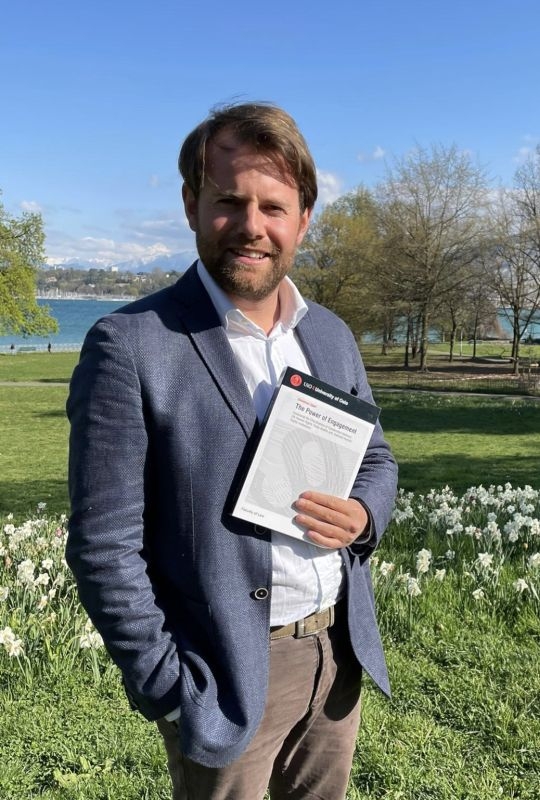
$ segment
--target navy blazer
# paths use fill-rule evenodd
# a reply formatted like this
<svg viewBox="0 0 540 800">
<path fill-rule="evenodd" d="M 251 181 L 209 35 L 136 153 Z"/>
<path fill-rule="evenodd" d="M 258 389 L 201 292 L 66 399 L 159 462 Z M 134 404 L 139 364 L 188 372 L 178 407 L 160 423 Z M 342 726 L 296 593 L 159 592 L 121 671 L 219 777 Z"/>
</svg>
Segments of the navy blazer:
<svg viewBox="0 0 540 800">
<path fill-rule="evenodd" d="M 66 559 L 77 580 L 80 599 L 122 673 L 129 699 L 147 719 L 156 719 L 181 706 L 181 745 L 186 756 L 210 767 L 220 767 L 239 757 L 256 731 L 264 711 L 269 669 L 269 622 L 272 567 L 270 532 L 231 517 L 226 511 L 258 425 L 252 399 L 210 299 L 193 265 L 175 285 L 136 301 L 99 321 L 88 333 L 71 384 L 67 408 L 71 424 L 69 478 L 72 509 Z M 374 534 L 368 546 L 343 549 L 347 579 L 350 636 L 358 661 L 384 691 L 389 692 L 388 677 L 376 622 L 368 559 L 390 519 L 396 489 L 397 467 L 377 424 L 351 495 L 362 501 L 370 511 Z M 309 311 L 295 329 L 314 376 L 371 402 L 372 397 L 354 338 L 343 322 L 323 307 L 308 302 Z"/>
</svg>

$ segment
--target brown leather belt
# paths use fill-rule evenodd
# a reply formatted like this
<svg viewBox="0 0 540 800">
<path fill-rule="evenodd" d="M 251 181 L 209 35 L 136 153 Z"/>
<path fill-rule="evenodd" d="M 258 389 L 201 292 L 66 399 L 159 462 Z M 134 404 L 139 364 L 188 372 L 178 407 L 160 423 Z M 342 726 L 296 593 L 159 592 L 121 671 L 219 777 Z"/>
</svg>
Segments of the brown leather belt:
<svg viewBox="0 0 540 800">
<path fill-rule="evenodd" d="M 316 612 L 300 620 L 281 626 L 273 626 L 270 630 L 270 639 L 273 640 L 289 637 L 300 638 L 316 634 L 332 626 L 335 620 L 335 605 L 323 611 Z"/>
</svg>

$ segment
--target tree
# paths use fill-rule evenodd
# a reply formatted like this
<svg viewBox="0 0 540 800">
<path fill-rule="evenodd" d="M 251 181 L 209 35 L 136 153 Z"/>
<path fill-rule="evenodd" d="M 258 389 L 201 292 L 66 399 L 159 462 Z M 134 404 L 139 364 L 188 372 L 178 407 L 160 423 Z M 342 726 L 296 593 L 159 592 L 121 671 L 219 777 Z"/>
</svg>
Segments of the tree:
<svg viewBox="0 0 540 800">
<path fill-rule="evenodd" d="M 512 355 L 515 373 L 519 368 L 520 342 L 529 324 L 540 309 L 540 146 L 515 173 L 513 189 L 501 191 L 493 212 L 493 233 L 491 243 L 484 256 L 487 275 L 512 326 Z"/>
<path fill-rule="evenodd" d="M 473 341 L 473 359 L 476 359 L 477 341 L 480 330 L 492 329 L 496 327 L 497 311 L 497 305 L 494 291 L 486 283 L 482 260 L 480 258 L 468 266 L 468 275 L 464 284 L 457 287 L 455 291 L 447 294 L 444 298 L 438 316 L 449 334 L 449 361 L 453 362 L 456 341 L 458 333 Z"/>
<path fill-rule="evenodd" d="M 325 207 L 311 225 L 303 242 L 296 261 L 294 278 L 302 293 L 314 301 L 322 304 L 334 311 L 346 321 L 357 336 L 371 328 L 370 313 L 371 305 L 368 301 L 369 275 L 376 261 L 378 242 L 375 205 L 373 199 L 367 190 L 359 188 Z"/>
<path fill-rule="evenodd" d="M 453 147 L 432 146 L 429 150 L 419 147 L 406 157 L 395 161 L 393 168 L 389 168 L 386 179 L 378 188 L 381 227 L 389 254 L 386 262 L 388 267 L 380 277 L 388 286 L 392 283 L 401 303 L 409 308 L 409 321 L 418 316 L 420 326 L 420 369 L 427 369 L 427 349 L 428 333 L 435 313 L 445 298 L 467 280 L 467 266 L 476 259 L 484 225 L 483 211 L 486 180 L 482 169 L 473 165 L 469 155 Z"/>
<path fill-rule="evenodd" d="M 5 211 L 4 206 L 0 203 L 0 334 L 15 334 L 44 336 L 58 330 L 57 322 L 50 316 L 48 308 L 38 305 L 35 295 L 36 291 L 37 270 L 44 261 L 44 237 L 42 220 L 40 214 L 24 212 L 20 217 L 13 217 Z"/>
</svg>

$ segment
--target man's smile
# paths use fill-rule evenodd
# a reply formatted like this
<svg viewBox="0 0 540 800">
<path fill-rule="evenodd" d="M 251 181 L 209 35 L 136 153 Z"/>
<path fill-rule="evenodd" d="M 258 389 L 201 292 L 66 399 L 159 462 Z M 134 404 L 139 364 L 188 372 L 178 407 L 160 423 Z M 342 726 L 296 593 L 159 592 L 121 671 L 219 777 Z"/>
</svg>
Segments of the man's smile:
<svg viewBox="0 0 540 800">
<path fill-rule="evenodd" d="M 257 261 L 261 261 L 266 258 L 270 257 L 271 254 L 265 251 L 246 249 L 248 248 L 229 248 L 229 252 L 231 252 L 234 256 L 238 258 Z"/>
</svg>

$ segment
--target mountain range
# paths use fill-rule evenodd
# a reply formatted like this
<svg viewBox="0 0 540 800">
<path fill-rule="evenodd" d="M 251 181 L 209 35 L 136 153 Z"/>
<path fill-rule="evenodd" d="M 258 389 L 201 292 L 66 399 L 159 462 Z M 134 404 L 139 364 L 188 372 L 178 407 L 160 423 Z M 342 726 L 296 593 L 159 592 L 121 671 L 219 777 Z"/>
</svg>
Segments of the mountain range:
<svg viewBox="0 0 540 800">
<path fill-rule="evenodd" d="M 165 255 L 153 256 L 113 263 L 95 259 L 84 260 L 76 258 L 66 259 L 59 262 L 54 262 L 44 265 L 46 269 L 52 270 L 59 269 L 75 269 L 79 270 L 100 269 L 109 270 L 113 268 L 119 272 L 149 273 L 157 269 L 167 272 L 171 271 L 184 272 L 197 256 L 194 250 Z"/>
</svg>

